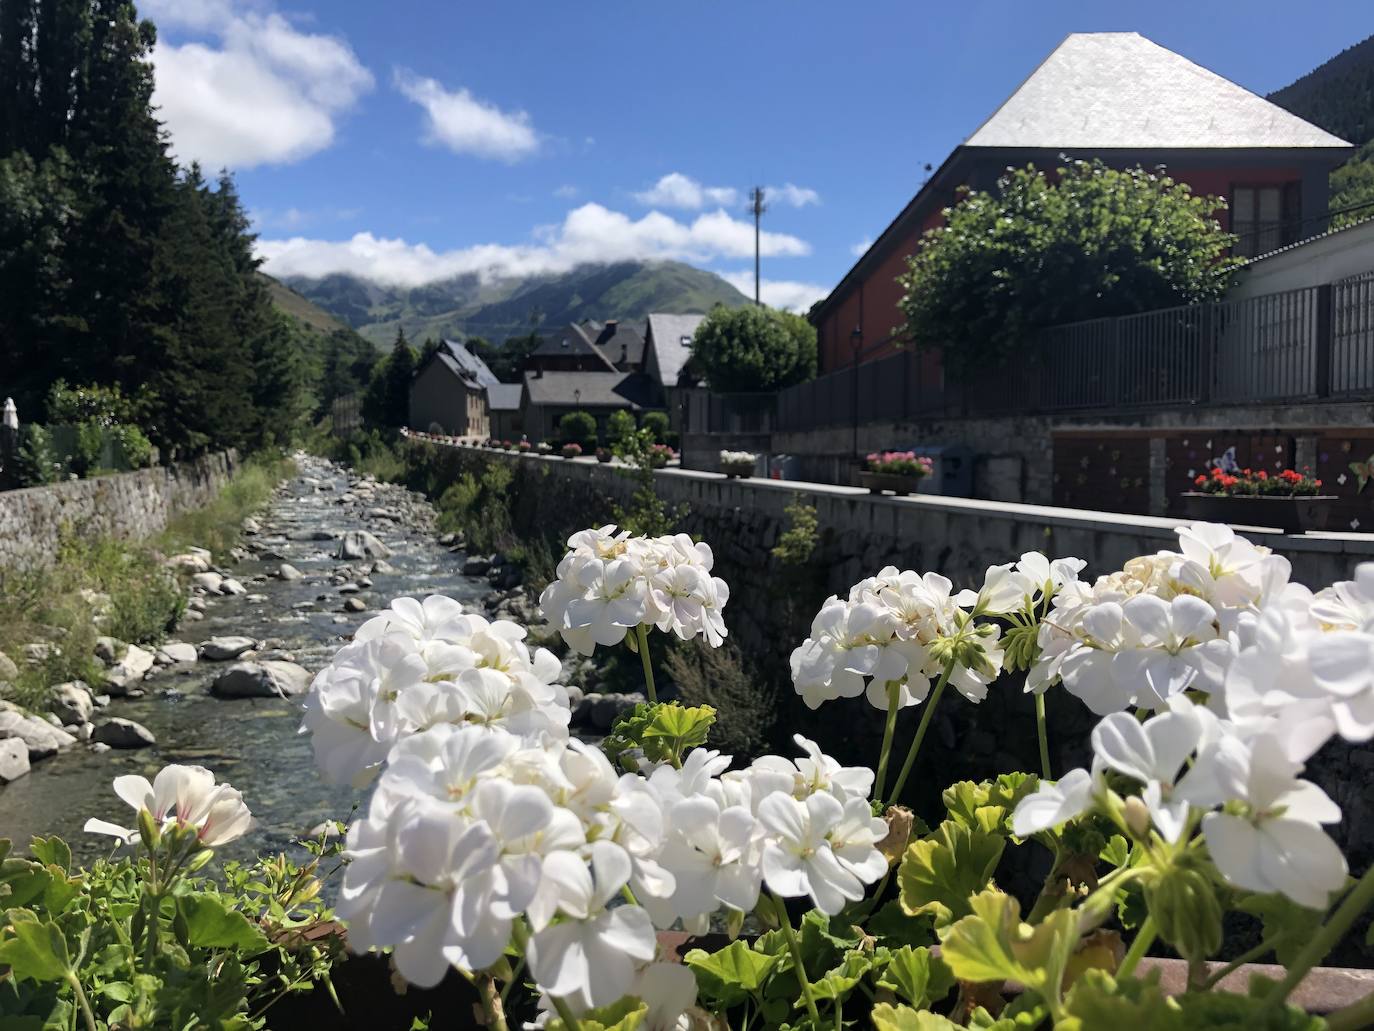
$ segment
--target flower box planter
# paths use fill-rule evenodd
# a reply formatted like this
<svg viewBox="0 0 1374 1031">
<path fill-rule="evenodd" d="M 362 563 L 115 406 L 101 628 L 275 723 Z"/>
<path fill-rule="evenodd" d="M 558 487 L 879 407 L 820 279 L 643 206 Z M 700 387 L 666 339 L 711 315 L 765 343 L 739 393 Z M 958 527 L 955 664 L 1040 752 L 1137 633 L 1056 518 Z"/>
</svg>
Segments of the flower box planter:
<svg viewBox="0 0 1374 1031">
<path fill-rule="evenodd" d="M 1276 527 L 1288 533 L 1299 533 L 1309 530 L 1321 530 L 1326 527 L 1331 504 L 1337 497 L 1330 495 L 1280 496 L 1227 495 L 1199 492 L 1185 492 L 1180 497 L 1180 512 L 1183 517 L 1192 520 L 1266 527 Z"/>
<path fill-rule="evenodd" d="M 749 478 L 753 476 L 754 472 L 754 467 L 752 463 L 747 466 L 743 465 L 722 465 L 720 471 L 728 478 Z"/>
<path fill-rule="evenodd" d="M 891 491 L 901 497 L 918 492 L 920 483 L 926 478 L 922 476 L 900 475 L 860 471 L 860 484 L 874 494 L 881 494 L 885 491 Z"/>
<path fill-rule="evenodd" d="M 596 456 L 599 463 L 611 463 L 613 456 L 613 454 L 609 452 L 598 452 Z"/>
</svg>

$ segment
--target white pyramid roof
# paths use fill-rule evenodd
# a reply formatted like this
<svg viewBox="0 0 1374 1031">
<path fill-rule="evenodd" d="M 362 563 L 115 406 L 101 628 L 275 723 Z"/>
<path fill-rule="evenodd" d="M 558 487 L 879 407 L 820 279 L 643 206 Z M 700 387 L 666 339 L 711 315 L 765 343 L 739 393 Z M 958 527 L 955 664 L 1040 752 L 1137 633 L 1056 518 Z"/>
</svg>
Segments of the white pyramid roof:
<svg viewBox="0 0 1374 1031">
<path fill-rule="evenodd" d="M 1134 32 L 1078 33 L 1068 36 L 966 142 L 968 147 L 1084 149 L 1349 148 L 1350 144 L 1245 89 Z"/>
</svg>

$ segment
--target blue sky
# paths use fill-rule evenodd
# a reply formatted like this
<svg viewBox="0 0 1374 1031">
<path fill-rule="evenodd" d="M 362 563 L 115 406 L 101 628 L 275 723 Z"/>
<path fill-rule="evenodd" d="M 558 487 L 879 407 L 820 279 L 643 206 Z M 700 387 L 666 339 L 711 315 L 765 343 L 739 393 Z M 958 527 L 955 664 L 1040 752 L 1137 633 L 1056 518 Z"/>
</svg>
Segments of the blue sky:
<svg viewBox="0 0 1374 1031">
<path fill-rule="evenodd" d="M 558 270 L 580 261 L 672 256 L 721 273 L 752 289 L 752 234 L 744 196 L 754 183 L 772 187 L 764 248 L 765 301 L 802 307 L 826 292 L 920 186 L 923 163 L 939 164 L 1069 31 L 1134 30 L 1261 94 L 1282 86 L 1374 31 L 1374 10 L 1362 3 L 1217 0 L 1120 5 L 1097 0 L 936 4 L 804 0 L 676 5 L 647 2 L 511 2 L 481 5 L 459 0 L 145 0 L 140 9 L 159 23 L 158 96 L 178 156 L 232 169 L 256 223 L 269 272 L 318 274 L 342 269 L 409 286 L 467 270 L 493 274 Z"/>
</svg>

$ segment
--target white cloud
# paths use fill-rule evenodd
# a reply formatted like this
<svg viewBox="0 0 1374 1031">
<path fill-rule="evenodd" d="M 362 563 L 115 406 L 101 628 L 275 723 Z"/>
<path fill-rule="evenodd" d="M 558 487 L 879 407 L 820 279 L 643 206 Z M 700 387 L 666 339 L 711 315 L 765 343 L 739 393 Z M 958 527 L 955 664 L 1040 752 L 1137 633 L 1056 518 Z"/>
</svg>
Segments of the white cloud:
<svg viewBox="0 0 1374 1031">
<path fill-rule="evenodd" d="M 182 162 L 199 161 L 209 168 L 242 168 L 294 162 L 326 148 L 334 141 L 337 119 L 374 85 L 371 73 L 362 65 L 346 41 L 338 37 L 300 31 L 278 13 L 235 14 L 226 3 L 209 0 L 156 0 L 145 7 L 167 24 L 210 33 L 215 39 L 181 43 L 159 42 L 152 55 L 156 80 L 154 99 L 169 130 L 173 154 Z"/>
<path fill-rule="evenodd" d="M 850 253 L 856 257 L 860 257 L 872 247 L 874 240 L 870 237 L 865 236 L 863 239 L 850 247 Z"/>
<path fill-rule="evenodd" d="M 726 207 L 733 206 L 739 202 L 739 193 L 735 188 L 705 186 L 693 178 L 678 172 L 672 172 L 661 177 L 650 189 L 634 194 L 635 199 L 644 205 L 696 210 L 711 205 Z"/>
<path fill-rule="evenodd" d="M 539 139 L 525 111 L 507 112 L 474 96 L 465 88 L 450 92 L 434 78 L 420 77 L 405 69 L 396 69 L 395 86 L 405 96 L 425 110 L 427 141 L 444 146 L 456 153 L 503 160 L 513 162 L 532 155 L 539 149 Z"/>
<path fill-rule="evenodd" d="M 820 196 L 816 190 L 809 188 L 797 186 L 789 182 L 781 186 L 769 186 L 764 188 L 765 196 L 765 202 L 780 202 L 796 208 L 820 204 Z"/>
<path fill-rule="evenodd" d="M 357 218 L 362 212 L 362 208 L 339 208 L 303 209 L 292 206 L 283 210 L 269 209 L 256 210 L 252 212 L 252 221 L 259 230 L 269 228 L 298 231 L 310 226 L 333 222 L 347 221 Z"/>
<path fill-rule="evenodd" d="M 772 280 L 765 278 L 760 281 L 760 298 L 765 305 L 804 314 L 817 301 L 828 295 L 831 290 L 818 284 L 787 280 Z M 722 277 L 751 299 L 754 295 L 753 270 L 744 271 L 719 273 Z"/>
<path fill-rule="evenodd" d="M 488 279 L 565 271 L 580 264 L 633 260 L 672 259 L 698 263 L 753 256 L 753 226 L 719 211 L 700 215 L 688 224 L 656 211 L 637 219 L 590 202 L 569 212 L 562 223 L 535 230 L 536 243 L 515 245 L 486 244 L 439 252 L 424 244 L 360 233 L 342 242 L 300 237 L 258 241 L 257 250 L 272 275 L 320 276 L 343 271 L 390 285 L 414 286 L 462 274 L 476 273 Z M 801 256 L 810 253 L 810 246 L 793 235 L 765 232 L 760 237 L 761 252 L 768 257 Z"/>
<path fill-rule="evenodd" d="M 554 189 L 553 196 L 560 199 L 571 199 L 579 195 L 579 190 L 577 186 L 570 184 L 563 184 Z"/>
</svg>

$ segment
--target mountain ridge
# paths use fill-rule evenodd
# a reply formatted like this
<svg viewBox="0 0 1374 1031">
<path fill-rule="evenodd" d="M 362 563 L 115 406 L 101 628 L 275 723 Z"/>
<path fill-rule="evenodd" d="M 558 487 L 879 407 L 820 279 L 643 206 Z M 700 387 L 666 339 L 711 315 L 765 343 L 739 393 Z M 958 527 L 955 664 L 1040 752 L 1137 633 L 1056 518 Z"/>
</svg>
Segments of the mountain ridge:
<svg viewBox="0 0 1374 1031">
<path fill-rule="evenodd" d="M 703 314 L 719 303 L 734 308 L 750 302 L 744 294 L 718 275 L 678 261 L 628 261 L 580 265 L 566 272 L 487 280 L 470 273 L 416 287 L 390 287 L 350 273 L 336 273 L 321 277 L 283 276 L 279 281 L 295 295 L 353 329 L 379 347 L 389 346 L 400 327 L 414 343 L 430 337 L 481 336 L 495 343 L 542 326 L 557 326 L 589 319 L 640 320 L 655 310 Z"/>
</svg>

